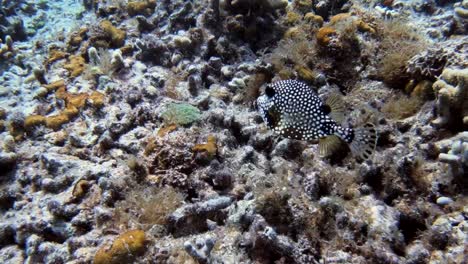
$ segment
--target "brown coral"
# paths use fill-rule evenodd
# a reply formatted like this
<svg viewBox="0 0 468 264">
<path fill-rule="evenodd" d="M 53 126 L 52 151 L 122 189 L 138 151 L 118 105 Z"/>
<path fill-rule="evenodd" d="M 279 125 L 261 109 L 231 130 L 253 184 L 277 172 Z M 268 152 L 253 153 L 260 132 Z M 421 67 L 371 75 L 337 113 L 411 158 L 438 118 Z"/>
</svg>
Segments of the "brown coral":
<svg viewBox="0 0 468 264">
<path fill-rule="evenodd" d="M 132 230 L 124 233 L 117 237 L 112 244 L 110 248 L 106 246 L 101 247 L 97 252 L 94 258 L 94 264 L 110 264 L 127 263 L 131 263 L 135 260 L 135 256 L 140 255 L 145 251 L 146 238 L 145 237 L 145 232 L 141 230 Z"/>
<path fill-rule="evenodd" d="M 46 123 L 46 119 L 44 116 L 40 115 L 32 115 L 27 117 L 26 117 L 24 121 L 24 127 L 26 131 L 30 131 L 34 128 L 41 125 L 45 125 Z"/>
<path fill-rule="evenodd" d="M 317 24 L 315 25 L 322 26 L 324 21 L 322 17 L 313 13 L 306 13 L 304 17 L 304 20 L 310 23 Z"/>
<path fill-rule="evenodd" d="M 65 52 L 58 50 L 52 50 L 49 55 L 49 57 L 44 63 L 46 67 L 50 66 L 53 63 L 59 60 L 67 58 L 69 54 Z"/>
<path fill-rule="evenodd" d="M 207 143 L 205 144 L 199 144 L 195 145 L 192 149 L 193 152 L 203 152 L 207 153 L 210 158 L 212 158 L 216 155 L 217 151 L 217 148 L 216 139 L 213 135 L 209 135 L 211 136 L 208 136 Z"/>
<path fill-rule="evenodd" d="M 167 135 L 169 133 L 175 130 L 176 128 L 177 130 L 177 125 L 175 124 L 171 124 L 169 125 L 163 126 L 163 127 L 159 129 L 157 134 L 158 134 L 159 137 L 163 137 Z"/>
<path fill-rule="evenodd" d="M 84 27 L 85 28 L 82 28 L 78 31 L 71 34 L 68 44 L 72 46 L 80 46 L 83 41 L 86 37 L 87 31 L 88 33 L 88 28 Z"/>
<path fill-rule="evenodd" d="M 337 35 L 337 33 L 335 29 L 332 27 L 326 26 L 319 29 L 316 35 L 316 38 L 319 45 L 324 46 L 328 46 L 328 45 L 330 42 L 332 37 Z"/>
<path fill-rule="evenodd" d="M 68 60 L 67 64 L 64 65 L 64 68 L 69 71 L 70 75 L 70 77 L 74 78 L 78 76 L 84 71 L 85 67 L 85 59 L 80 55 L 73 55 L 69 57 Z"/>
<path fill-rule="evenodd" d="M 60 129 L 62 126 L 70 121 L 70 119 L 67 114 L 61 113 L 61 114 L 50 116 L 46 118 L 46 126 L 51 129 L 56 130 Z"/>
<path fill-rule="evenodd" d="M 156 5 L 156 1 L 154 0 L 149 0 L 140 2 L 139 1 L 133 2 L 129 2 L 127 6 L 127 10 L 129 15 L 131 16 L 138 15 L 146 15 L 151 14 L 152 9 L 154 9 Z"/>
<path fill-rule="evenodd" d="M 65 89 L 66 85 L 65 86 L 65 81 L 62 79 L 59 80 L 54 82 L 43 86 L 45 88 L 50 92 L 50 91 L 54 91 L 57 90 L 62 87 Z"/>
<path fill-rule="evenodd" d="M 347 24 L 351 23 L 353 27 L 363 32 L 375 33 L 375 29 L 365 22 L 359 18 L 353 17 L 351 14 L 347 13 L 341 13 L 334 16 L 330 19 L 330 21 L 329 25 L 333 26 L 337 26 L 338 24 L 343 23 Z"/>
<path fill-rule="evenodd" d="M 318 74 L 309 68 L 304 66 L 297 65 L 295 68 L 296 71 L 299 77 L 304 80 L 309 82 L 313 82 L 315 79 L 317 75 Z"/>
<path fill-rule="evenodd" d="M 89 95 L 88 100 L 92 106 L 96 108 L 100 108 L 104 106 L 105 100 L 105 96 L 104 94 L 97 91 L 93 91 L 91 95 Z"/>
<path fill-rule="evenodd" d="M 100 24 L 101 29 L 107 34 L 109 38 L 109 42 L 110 46 L 116 48 L 121 47 L 124 45 L 126 36 L 126 32 L 113 26 L 111 22 L 107 20 L 103 20 Z"/>
</svg>

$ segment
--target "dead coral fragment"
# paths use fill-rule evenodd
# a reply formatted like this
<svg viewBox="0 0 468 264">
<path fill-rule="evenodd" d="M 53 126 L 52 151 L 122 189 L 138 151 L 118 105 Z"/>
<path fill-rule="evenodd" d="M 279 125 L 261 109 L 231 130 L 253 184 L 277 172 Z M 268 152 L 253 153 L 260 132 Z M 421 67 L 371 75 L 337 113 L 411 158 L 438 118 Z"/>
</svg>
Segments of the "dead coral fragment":
<svg viewBox="0 0 468 264">
<path fill-rule="evenodd" d="M 80 75 L 84 71 L 85 65 L 85 59 L 80 55 L 73 55 L 69 57 L 67 64 L 64 65 L 64 68 L 69 71 L 70 75 L 70 77 L 74 78 Z"/>
<path fill-rule="evenodd" d="M 115 47 L 116 48 L 121 47 L 124 45 L 126 36 L 126 32 L 117 28 L 113 26 L 111 22 L 107 20 L 105 20 L 100 23 L 101 29 L 109 36 L 110 40 L 111 47 Z"/>
<path fill-rule="evenodd" d="M 216 139 L 213 135 L 209 135 L 211 136 L 208 136 L 207 143 L 205 144 L 199 144 L 195 145 L 192 149 L 193 152 L 206 152 L 210 158 L 212 158 L 216 155 L 217 151 L 217 148 Z"/>
<path fill-rule="evenodd" d="M 94 259 L 94 264 L 110 264 L 127 263 L 131 263 L 135 260 L 135 256 L 140 255 L 145 252 L 145 235 L 144 231 L 140 230 L 132 230 L 124 233 L 117 237 L 112 244 L 113 245 L 109 248 L 106 246 L 101 247 L 97 252 Z"/>
</svg>

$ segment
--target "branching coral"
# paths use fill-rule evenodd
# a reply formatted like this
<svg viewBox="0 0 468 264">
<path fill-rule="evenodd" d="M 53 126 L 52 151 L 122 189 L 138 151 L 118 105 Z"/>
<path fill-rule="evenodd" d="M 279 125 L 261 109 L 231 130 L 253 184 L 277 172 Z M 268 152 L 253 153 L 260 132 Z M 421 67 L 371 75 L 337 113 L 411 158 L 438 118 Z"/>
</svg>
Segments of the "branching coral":
<svg viewBox="0 0 468 264">
<path fill-rule="evenodd" d="M 450 149 L 447 153 L 443 153 L 439 154 L 439 159 L 440 161 L 449 165 L 449 172 L 452 177 L 461 177 L 465 176 L 468 171 L 468 132 L 462 132 L 454 138 L 451 142 Z"/>
<path fill-rule="evenodd" d="M 468 125 L 468 69 L 459 70 L 457 69 L 445 69 L 442 73 L 439 80 L 433 84 L 433 88 L 436 93 L 437 99 L 437 113 L 438 117 L 432 123 L 438 127 L 446 127 L 453 124 L 455 128 L 460 127 L 460 125 Z"/>
<path fill-rule="evenodd" d="M 195 242 L 196 243 L 189 242 L 191 241 L 186 241 L 184 244 L 185 250 L 200 263 L 207 263 L 210 256 L 211 251 L 213 248 L 215 244 L 215 240 L 211 237 L 207 237 L 203 239 L 201 238 L 197 238 Z"/>
<path fill-rule="evenodd" d="M 12 39 L 8 34 L 5 38 L 5 44 L 2 43 L 1 38 L 0 41 L 0 58 L 3 60 L 7 60 L 13 57 L 14 56 L 13 41 Z"/>
</svg>

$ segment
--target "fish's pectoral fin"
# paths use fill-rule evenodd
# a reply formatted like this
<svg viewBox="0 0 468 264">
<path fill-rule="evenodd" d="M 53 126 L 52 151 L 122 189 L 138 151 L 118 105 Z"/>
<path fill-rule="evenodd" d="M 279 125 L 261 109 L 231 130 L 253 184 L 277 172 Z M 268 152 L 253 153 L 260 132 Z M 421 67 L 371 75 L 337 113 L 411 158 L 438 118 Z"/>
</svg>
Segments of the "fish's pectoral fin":
<svg viewBox="0 0 468 264">
<path fill-rule="evenodd" d="M 346 110 L 345 103 L 342 96 L 340 94 L 336 93 L 332 93 L 327 99 L 324 106 L 325 108 L 329 108 L 328 110 L 330 117 L 334 120 L 339 123 L 343 122 L 345 110 Z"/>
<path fill-rule="evenodd" d="M 271 128 L 273 128 L 278 127 L 281 121 L 281 113 L 273 104 L 265 113 L 265 117 L 267 125 Z"/>
<path fill-rule="evenodd" d="M 335 135 L 330 135 L 326 137 L 324 137 L 319 139 L 319 154 L 322 156 L 329 156 L 335 152 L 341 145 L 341 141 L 339 137 Z"/>
</svg>

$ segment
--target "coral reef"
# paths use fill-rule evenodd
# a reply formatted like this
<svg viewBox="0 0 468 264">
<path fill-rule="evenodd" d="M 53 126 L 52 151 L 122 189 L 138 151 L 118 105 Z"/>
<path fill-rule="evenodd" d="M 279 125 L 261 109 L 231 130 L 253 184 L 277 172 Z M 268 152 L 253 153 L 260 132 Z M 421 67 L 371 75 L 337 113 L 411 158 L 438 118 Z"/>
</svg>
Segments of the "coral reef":
<svg viewBox="0 0 468 264">
<path fill-rule="evenodd" d="M 467 219 L 467 79 L 468 53 L 466 19 L 467 1 L 439 0 L 430 1 L 352 0 L 223 0 L 187 1 L 121 0 L 113 1 L 77 0 L 43 1 L 20 0 L 0 2 L 0 263 L 413 263 L 466 263 Z M 269 129 L 257 111 L 256 99 L 268 91 L 268 84 L 282 79 L 297 79 L 308 84 L 324 102 L 339 95 L 344 113 L 340 126 L 357 128 L 371 122 L 379 132 L 373 158 L 356 162 L 344 143 L 334 154 L 322 158 L 315 140 L 306 142 L 282 138 Z"/>
</svg>

